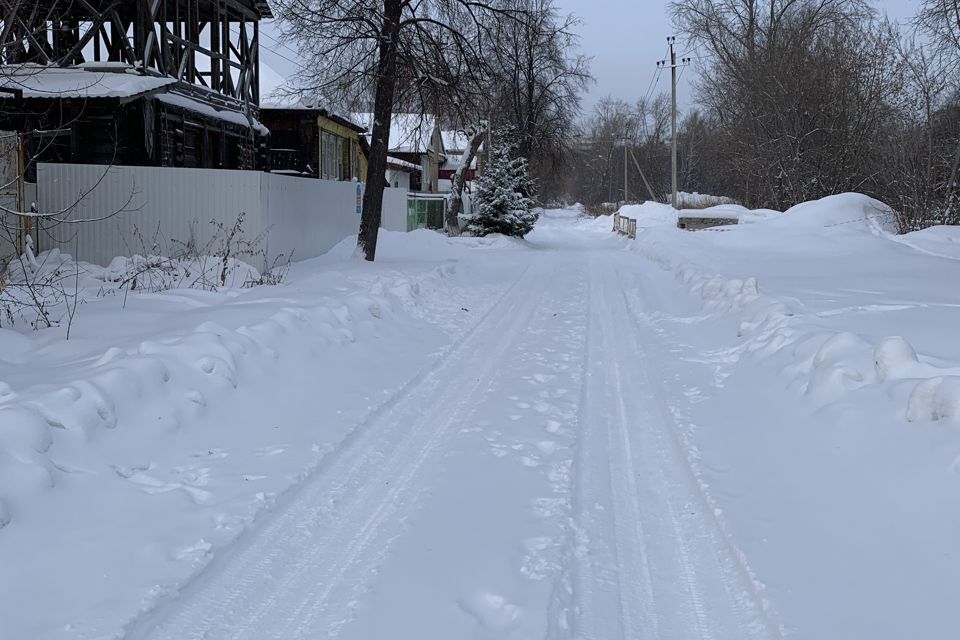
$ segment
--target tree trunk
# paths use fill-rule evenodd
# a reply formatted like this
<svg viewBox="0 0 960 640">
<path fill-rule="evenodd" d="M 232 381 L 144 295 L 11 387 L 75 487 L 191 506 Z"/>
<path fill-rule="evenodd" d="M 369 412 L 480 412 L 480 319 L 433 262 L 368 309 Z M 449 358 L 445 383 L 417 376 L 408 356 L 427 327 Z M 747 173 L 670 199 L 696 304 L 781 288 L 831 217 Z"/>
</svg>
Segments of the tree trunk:
<svg viewBox="0 0 960 640">
<path fill-rule="evenodd" d="M 358 238 L 358 248 L 368 262 L 375 259 L 379 227 L 381 223 L 383 196 L 386 185 L 386 172 L 392 112 L 396 83 L 396 64 L 402 6 L 402 0 L 384 0 L 384 20 L 380 37 L 373 122 L 365 190 L 363 197 L 361 221 Z"/>
<path fill-rule="evenodd" d="M 487 126 L 481 125 L 474 129 L 465 151 L 461 159 L 461 163 L 453 177 L 451 193 L 449 197 L 444 224 L 446 235 L 450 237 L 460 236 L 459 215 L 463 207 L 463 191 L 465 186 L 466 174 L 486 136 Z"/>
</svg>

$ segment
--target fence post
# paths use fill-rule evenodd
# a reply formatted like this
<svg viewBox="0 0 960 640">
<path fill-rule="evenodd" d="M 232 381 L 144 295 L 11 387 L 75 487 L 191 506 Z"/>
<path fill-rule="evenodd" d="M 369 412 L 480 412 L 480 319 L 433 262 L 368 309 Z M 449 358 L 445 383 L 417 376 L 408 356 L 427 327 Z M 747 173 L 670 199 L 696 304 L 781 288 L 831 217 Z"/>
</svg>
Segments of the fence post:
<svg viewBox="0 0 960 640">
<path fill-rule="evenodd" d="M 619 231 L 619 226 L 620 216 L 619 212 L 615 212 L 614 215 L 613 229 L 614 233 Z"/>
</svg>

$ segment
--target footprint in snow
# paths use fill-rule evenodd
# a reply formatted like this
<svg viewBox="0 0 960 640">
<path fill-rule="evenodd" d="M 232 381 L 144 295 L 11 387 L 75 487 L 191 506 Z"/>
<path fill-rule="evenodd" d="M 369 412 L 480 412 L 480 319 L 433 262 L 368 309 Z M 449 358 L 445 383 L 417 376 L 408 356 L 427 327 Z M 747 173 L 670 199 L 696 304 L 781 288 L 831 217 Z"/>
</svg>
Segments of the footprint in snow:
<svg viewBox="0 0 960 640">
<path fill-rule="evenodd" d="M 486 630 L 502 632 L 513 628 L 519 621 L 522 611 L 519 607 L 511 603 L 503 596 L 483 590 L 477 592 L 459 600 L 458 604 L 463 611 L 474 617 L 481 626 Z"/>
<path fill-rule="evenodd" d="M 229 456 L 229 454 L 223 450 L 218 448 L 213 448 L 205 451 L 201 451 L 191 454 L 192 457 L 198 458 L 202 458 L 221 459 L 225 458 Z"/>
<path fill-rule="evenodd" d="M 539 450 L 543 453 L 548 455 L 556 452 L 557 448 L 557 443 L 553 441 L 541 441 L 536 444 Z"/>
<path fill-rule="evenodd" d="M 263 447 L 255 451 L 255 454 L 260 457 L 266 457 L 278 455 L 284 453 L 286 445 L 280 445 L 274 446 Z"/>
<path fill-rule="evenodd" d="M 504 445 L 496 444 L 491 444 L 491 453 L 496 457 L 501 458 L 508 455 L 507 449 Z"/>
<path fill-rule="evenodd" d="M 198 559 L 208 555 L 213 545 L 201 538 L 197 543 L 183 547 L 177 550 L 174 555 L 175 559 L 180 560 L 191 558 Z"/>
<path fill-rule="evenodd" d="M 199 488 L 206 485 L 209 480 L 209 469 L 190 470 L 176 469 L 176 473 L 184 475 L 184 482 L 167 482 L 143 472 L 155 468 L 151 465 L 129 468 L 114 466 L 114 471 L 121 477 L 139 486 L 143 492 L 152 495 L 163 494 L 178 490 L 184 492 L 196 505 L 205 503 L 214 495 L 209 491 Z"/>
</svg>

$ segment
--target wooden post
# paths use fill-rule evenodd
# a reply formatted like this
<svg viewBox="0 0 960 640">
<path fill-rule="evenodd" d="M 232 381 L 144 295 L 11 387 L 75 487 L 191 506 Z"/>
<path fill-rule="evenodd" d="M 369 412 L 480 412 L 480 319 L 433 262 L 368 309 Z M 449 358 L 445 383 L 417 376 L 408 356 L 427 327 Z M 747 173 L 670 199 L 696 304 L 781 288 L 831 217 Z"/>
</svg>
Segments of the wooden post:
<svg viewBox="0 0 960 640">
<path fill-rule="evenodd" d="M 17 176 L 17 207 L 18 211 L 25 212 L 27 211 L 25 192 L 25 135 L 21 132 L 18 133 Z M 18 236 L 18 250 L 22 256 L 26 247 L 26 235 L 33 235 L 33 219 L 28 216 L 20 216 L 20 220 Z"/>
</svg>

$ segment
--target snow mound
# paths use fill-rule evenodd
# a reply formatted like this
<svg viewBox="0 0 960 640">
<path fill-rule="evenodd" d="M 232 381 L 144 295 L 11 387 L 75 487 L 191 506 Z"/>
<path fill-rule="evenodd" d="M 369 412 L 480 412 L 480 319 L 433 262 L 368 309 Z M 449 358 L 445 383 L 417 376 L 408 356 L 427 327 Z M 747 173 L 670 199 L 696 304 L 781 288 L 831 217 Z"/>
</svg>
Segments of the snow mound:
<svg viewBox="0 0 960 640">
<path fill-rule="evenodd" d="M 678 212 L 669 205 L 659 203 L 651 201 L 648 201 L 638 205 L 624 205 L 619 211 L 620 215 L 637 220 L 637 224 L 638 228 L 654 227 L 661 226 L 676 226 L 678 219 Z"/>
<path fill-rule="evenodd" d="M 899 336 L 890 336 L 874 341 L 852 332 L 827 329 L 796 300 L 780 299 L 762 293 L 756 278 L 732 278 L 707 273 L 699 267 L 675 260 L 660 242 L 636 241 L 633 247 L 674 274 L 687 287 L 691 295 L 701 299 L 704 310 L 712 314 L 739 316 L 737 336 L 742 340 L 737 351 L 769 364 L 791 379 L 791 385 L 819 406 L 831 405 L 868 386 L 885 388 L 890 397 L 903 399 L 902 415 L 909 421 L 947 421 L 960 423 L 960 366 L 940 366 L 921 356 L 907 340 Z M 874 200 L 841 198 L 842 207 L 826 203 L 792 212 L 794 217 L 808 213 L 820 223 L 856 209 L 869 214 L 875 209 Z M 899 391 L 905 385 L 908 390 L 905 394 Z M 866 224 L 860 228 L 877 229 Z"/>
<path fill-rule="evenodd" d="M 931 421 L 949 421 L 960 424 L 960 376 L 947 376 L 928 379 L 916 385 L 909 397 L 906 413 L 907 420 L 912 422 Z"/>
<path fill-rule="evenodd" d="M 717 196 L 695 192 L 684 192 L 680 191 L 677 195 L 678 199 L 678 204 L 681 209 L 687 208 L 698 209 L 727 205 L 736 205 L 736 201 L 731 198 L 724 196 Z"/>
<path fill-rule="evenodd" d="M 877 379 L 881 381 L 893 379 L 916 377 L 920 363 L 917 355 L 912 345 L 900 336 L 892 336 L 881 340 L 876 346 L 874 353 L 874 363 Z"/>
<path fill-rule="evenodd" d="M 852 193 L 845 193 L 825 197 L 818 200 L 798 204 L 784 212 L 781 216 L 769 219 L 768 224 L 785 227 L 798 228 L 840 228 L 877 232 L 896 233 L 898 229 L 895 212 L 886 204 L 862 194 Z"/>
<path fill-rule="evenodd" d="M 940 225 L 894 237 L 896 241 L 928 254 L 951 259 L 960 260 L 960 227 Z"/>
</svg>

